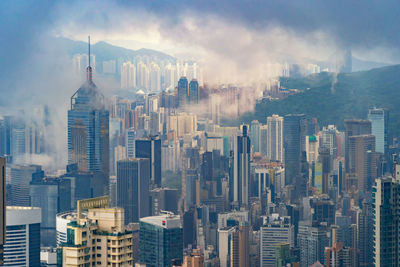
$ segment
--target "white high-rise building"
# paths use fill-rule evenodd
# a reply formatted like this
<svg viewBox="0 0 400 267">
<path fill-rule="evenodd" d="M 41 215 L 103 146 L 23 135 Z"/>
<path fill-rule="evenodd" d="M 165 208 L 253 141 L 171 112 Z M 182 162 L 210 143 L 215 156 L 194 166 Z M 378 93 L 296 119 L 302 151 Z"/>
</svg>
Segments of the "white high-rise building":
<svg viewBox="0 0 400 267">
<path fill-rule="evenodd" d="M 164 72 L 164 85 L 165 89 L 169 88 L 173 88 L 177 85 L 178 79 L 177 73 L 176 66 L 171 64 L 169 64 L 165 67 Z"/>
<path fill-rule="evenodd" d="M 275 114 L 267 118 L 267 133 L 268 131 L 267 140 L 267 157 L 271 160 L 273 160 L 283 162 L 284 157 L 283 148 L 283 118 Z"/>
<path fill-rule="evenodd" d="M 156 63 L 152 62 L 150 66 L 149 79 L 149 83 L 150 87 L 149 89 L 153 92 L 159 92 L 161 89 L 161 77 L 160 68 Z"/>
<path fill-rule="evenodd" d="M 264 217 L 264 223 L 260 230 L 260 267 L 274 267 L 276 258 L 275 257 L 275 246 L 281 243 L 289 243 L 291 248 L 295 247 L 294 246 L 294 226 L 290 222 L 290 217 L 280 217 L 279 214 L 273 214 L 267 217 Z"/>
<path fill-rule="evenodd" d="M 142 62 L 139 62 L 137 68 L 137 86 L 141 88 L 143 88 L 147 90 L 149 87 L 149 71 L 147 65 Z"/>
<path fill-rule="evenodd" d="M 8 206 L 6 210 L 6 242 L 4 246 L 4 264 L 1 266 L 40 266 L 40 235 L 41 213 L 41 209 L 36 207 L 30 207 Z"/>
<path fill-rule="evenodd" d="M 136 87 L 136 68 L 130 61 L 123 63 L 121 71 L 121 88 L 131 88 Z"/>
</svg>

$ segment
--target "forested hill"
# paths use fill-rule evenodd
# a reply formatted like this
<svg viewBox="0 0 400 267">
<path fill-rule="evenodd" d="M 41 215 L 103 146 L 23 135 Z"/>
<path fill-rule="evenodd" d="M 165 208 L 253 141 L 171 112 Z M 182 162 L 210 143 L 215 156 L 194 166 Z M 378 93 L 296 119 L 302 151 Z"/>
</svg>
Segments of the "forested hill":
<svg viewBox="0 0 400 267">
<path fill-rule="evenodd" d="M 386 67 L 374 69 L 367 71 L 348 73 L 341 73 L 336 76 L 331 73 L 323 73 L 311 75 L 301 79 L 281 78 L 281 85 L 289 89 L 299 89 L 303 92 L 288 97 L 282 100 L 264 101 L 257 104 L 254 113 L 245 114 L 239 121 L 251 122 L 251 120 L 256 119 L 263 123 L 267 122 L 265 117 L 274 114 L 283 115 L 293 113 L 303 113 L 310 117 L 318 118 L 320 126 L 323 125 L 334 124 L 343 130 L 343 123 L 344 119 L 355 118 L 367 118 L 368 108 L 374 107 L 387 108 L 390 113 L 389 129 L 392 135 L 400 135 L 400 64 Z"/>
</svg>

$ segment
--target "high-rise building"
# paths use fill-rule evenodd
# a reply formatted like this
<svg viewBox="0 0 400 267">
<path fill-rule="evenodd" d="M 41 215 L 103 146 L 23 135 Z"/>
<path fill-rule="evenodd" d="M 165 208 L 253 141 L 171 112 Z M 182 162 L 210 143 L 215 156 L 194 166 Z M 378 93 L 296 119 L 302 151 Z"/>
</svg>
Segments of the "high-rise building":
<svg viewBox="0 0 400 267">
<path fill-rule="evenodd" d="M 368 118 L 371 122 L 371 131 L 372 135 L 374 135 L 376 139 L 375 150 L 377 152 L 385 154 L 388 150 L 388 115 L 388 111 L 384 109 L 378 108 L 372 108 L 374 109 L 369 109 L 368 114 Z"/>
<path fill-rule="evenodd" d="M 273 160 L 283 162 L 284 155 L 283 144 L 283 125 L 284 123 L 283 118 L 275 114 L 267 118 L 267 157 L 271 160 Z"/>
<path fill-rule="evenodd" d="M 329 247 L 329 239 L 328 234 L 329 232 L 327 227 L 323 225 L 316 225 L 312 226 L 306 225 L 299 225 L 298 240 L 298 245 L 300 249 L 300 267 L 306 267 L 310 266 L 318 261 L 323 264 L 325 259 L 324 250 L 325 252 L 325 247 Z"/>
<path fill-rule="evenodd" d="M 268 125 L 261 125 L 260 128 L 260 152 L 263 156 L 267 156 L 268 142 Z"/>
<path fill-rule="evenodd" d="M 177 95 L 178 105 L 179 107 L 183 107 L 187 104 L 188 94 L 188 81 L 186 77 L 181 77 L 178 82 L 178 90 Z"/>
<path fill-rule="evenodd" d="M 229 226 L 231 227 L 227 227 L 219 228 L 218 231 L 218 253 L 220 261 L 220 266 L 222 267 L 226 267 L 230 266 L 231 257 L 230 256 L 230 246 L 232 238 L 232 236 L 235 231 L 235 227 Z"/>
<path fill-rule="evenodd" d="M 10 170 L 11 176 L 11 180 L 10 199 L 7 200 L 8 205 L 19 206 L 30 206 L 30 199 L 29 195 L 30 191 L 30 183 L 33 179 L 38 178 L 44 178 L 44 173 L 39 165 L 12 165 Z"/>
<path fill-rule="evenodd" d="M 260 267 L 271 267 L 275 266 L 276 260 L 276 245 L 283 243 L 287 243 L 290 245 L 290 249 L 294 247 L 294 226 L 290 222 L 290 217 L 281 217 L 277 214 L 271 214 L 273 215 L 264 218 L 264 223 L 260 230 Z"/>
<path fill-rule="evenodd" d="M 238 227 L 236 229 L 232 234 L 230 249 L 231 253 L 230 254 L 231 258 L 230 267 L 250 267 L 249 252 L 249 222 L 240 222 Z"/>
<path fill-rule="evenodd" d="M 198 104 L 199 100 L 199 84 L 197 80 L 196 79 L 192 79 L 189 84 L 188 97 L 188 102 L 191 104 Z"/>
<path fill-rule="evenodd" d="M 373 213 L 374 229 L 373 233 L 374 247 L 373 251 L 374 257 L 374 266 L 380 267 L 381 266 L 400 266 L 400 239 L 398 238 L 400 233 L 400 214 L 398 213 L 400 202 L 400 183 L 389 176 L 388 178 L 376 179 L 373 189 L 373 207 L 374 211 Z"/>
<path fill-rule="evenodd" d="M 249 192 L 250 160 L 250 154 L 251 144 L 249 136 L 247 134 L 247 126 L 243 124 L 242 131 L 242 135 L 238 135 L 235 139 L 234 146 L 234 157 L 233 190 L 233 199 L 234 205 L 241 207 L 247 207 L 249 202 Z"/>
<path fill-rule="evenodd" d="M 149 89 L 153 92 L 160 92 L 161 88 L 161 77 L 160 68 L 156 63 L 152 62 L 150 66 L 149 77 Z"/>
<path fill-rule="evenodd" d="M 136 87 L 136 66 L 129 61 L 122 64 L 121 75 L 121 88 L 132 88 Z"/>
<path fill-rule="evenodd" d="M 179 198 L 177 189 L 165 188 L 156 188 L 150 191 L 151 202 L 150 200 L 151 206 L 151 215 L 154 216 L 160 215 L 163 211 L 169 211 L 175 213 L 179 212 L 178 211 L 177 203 Z"/>
<path fill-rule="evenodd" d="M 285 173 L 285 185 L 294 185 L 298 183 L 300 179 L 301 169 L 301 155 L 302 151 L 305 151 L 305 129 L 306 123 L 304 114 L 288 114 L 290 115 L 285 115 L 283 123 L 283 143 L 284 151 Z"/>
<path fill-rule="evenodd" d="M 121 208 L 108 208 L 109 201 L 108 197 L 101 197 L 77 202 L 78 212 L 75 218 L 71 218 L 71 221 L 67 225 L 67 243 L 61 243 L 57 249 L 57 257 L 59 266 L 121 266 L 133 266 L 133 238 L 132 233 L 126 229 L 124 222 L 124 210 Z M 82 213 L 83 209 L 87 209 L 87 216 Z"/>
<path fill-rule="evenodd" d="M 70 211 L 71 209 L 71 181 L 67 179 L 47 177 L 42 179 L 41 177 L 33 180 L 30 184 L 30 205 L 34 207 L 40 207 L 42 216 L 41 221 L 41 227 L 40 231 L 41 235 L 41 246 L 50 246 L 54 247 L 56 244 L 56 214 L 61 212 Z"/>
<path fill-rule="evenodd" d="M 334 159 L 337 155 L 338 150 L 338 146 L 337 137 L 338 131 L 335 126 L 336 125 L 328 125 L 327 127 L 323 127 L 322 131 L 321 132 L 320 145 L 325 147 L 329 149 L 330 153 L 330 154 Z"/>
<path fill-rule="evenodd" d="M 260 128 L 261 124 L 257 120 L 253 120 L 250 125 L 250 137 L 252 144 L 252 145 L 254 152 L 260 152 Z"/>
<path fill-rule="evenodd" d="M 129 159 L 117 161 L 117 206 L 125 209 L 125 223 L 138 222 L 140 218 L 148 216 L 150 215 L 149 206 L 149 193 L 150 171 L 150 166 L 149 159 L 141 158 L 131 158 Z"/>
<path fill-rule="evenodd" d="M 367 120 L 346 120 L 344 121 L 345 127 L 345 169 L 347 173 L 350 169 L 349 160 L 350 160 L 349 149 L 349 143 L 350 145 L 349 139 L 351 136 L 372 134 L 371 133 L 371 121 Z"/>
<path fill-rule="evenodd" d="M 372 185 L 372 181 L 376 178 L 376 171 L 374 171 L 374 165 L 376 168 L 376 161 L 375 161 L 369 157 L 369 154 L 375 152 L 375 135 L 357 135 L 355 136 L 350 136 L 348 139 L 348 146 L 347 144 L 349 154 L 348 167 L 348 173 L 354 173 L 357 179 L 358 189 L 363 192 L 369 191 Z"/>
<path fill-rule="evenodd" d="M 157 136 L 151 136 L 151 137 L 140 139 L 135 139 L 135 158 L 145 158 L 149 159 L 150 163 L 150 173 L 151 181 L 156 187 L 161 187 L 161 168 L 162 170 L 161 162 L 162 164 L 161 157 L 161 139 Z"/>
<path fill-rule="evenodd" d="M 3 264 L 4 254 L 4 246 L 6 239 L 6 159 L 2 157 L 0 157 L 0 265 Z"/>
<path fill-rule="evenodd" d="M 166 213 L 161 215 L 142 218 L 140 220 L 140 263 L 145 264 L 150 267 L 167 267 L 172 266 L 172 260 L 178 260 L 183 261 L 183 230 L 180 216 L 170 213 Z"/>
<path fill-rule="evenodd" d="M 105 109 L 104 96 L 98 90 L 92 79 L 92 68 L 89 63 L 87 70 L 87 80 L 74 94 L 71 98 L 71 106 L 68 112 L 68 164 L 77 163 L 80 171 L 88 171 L 98 173 L 96 184 L 98 187 L 95 193 L 95 196 L 103 195 L 108 193 L 109 173 L 109 111 Z"/>
<path fill-rule="evenodd" d="M 370 233 L 374 233 L 373 214 L 372 204 L 364 201 L 362 204 L 362 209 L 358 217 L 358 223 L 357 227 L 358 231 L 358 246 L 360 253 L 359 260 L 360 266 L 373 266 L 373 253 L 371 253 L 373 250 L 373 235 Z"/>
<path fill-rule="evenodd" d="M 2 266 L 25 266 L 40 267 L 40 234 L 41 212 L 40 208 L 34 207 L 28 207 L 8 206 L 6 210 L 7 214 L 6 223 L 6 241 L 4 247 L 4 262 Z"/>
</svg>

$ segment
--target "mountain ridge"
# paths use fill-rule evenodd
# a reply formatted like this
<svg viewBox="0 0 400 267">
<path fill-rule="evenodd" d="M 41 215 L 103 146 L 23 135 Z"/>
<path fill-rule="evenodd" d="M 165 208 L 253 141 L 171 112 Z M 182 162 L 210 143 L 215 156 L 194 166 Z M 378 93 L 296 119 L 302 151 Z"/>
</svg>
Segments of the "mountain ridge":
<svg viewBox="0 0 400 267">
<path fill-rule="evenodd" d="M 303 113 L 310 118 L 318 118 L 320 126 L 331 124 L 337 125 L 340 129 L 344 128 L 344 120 L 355 118 L 367 118 L 368 109 L 374 107 L 389 109 L 389 131 L 395 135 L 400 135 L 400 109 L 398 101 L 400 98 L 400 64 L 363 71 L 348 73 L 342 73 L 336 74 L 324 72 L 319 74 L 315 74 L 302 78 L 295 79 L 289 78 L 281 79 L 281 85 L 290 89 L 294 88 L 301 89 L 301 93 L 293 95 L 281 100 L 264 100 L 257 103 L 254 112 L 245 114 L 238 120 L 248 123 L 253 119 L 258 119 L 261 123 L 266 123 L 266 117 L 274 114 L 278 114 L 282 116 L 292 113 Z"/>
</svg>

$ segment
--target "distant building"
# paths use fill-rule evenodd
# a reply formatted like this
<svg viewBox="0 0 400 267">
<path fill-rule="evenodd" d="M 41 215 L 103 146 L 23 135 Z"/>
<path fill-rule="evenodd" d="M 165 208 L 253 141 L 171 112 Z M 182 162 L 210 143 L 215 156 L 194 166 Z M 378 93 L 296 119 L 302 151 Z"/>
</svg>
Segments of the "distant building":
<svg viewBox="0 0 400 267">
<path fill-rule="evenodd" d="M 197 80 L 196 79 L 192 79 L 189 84 L 188 97 L 188 102 L 191 104 L 198 104 L 199 102 L 199 84 Z"/>
<path fill-rule="evenodd" d="M 300 267 L 307 267 L 313 264 L 318 261 L 324 264 L 325 256 L 324 252 L 325 248 L 329 246 L 328 227 L 321 225 L 317 226 L 317 225 L 312 226 L 308 225 L 299 225 L 298 240 L 298 245 L 300 249 Z"/>
<path fill-rule="evenodd" d="M 130 159 L 118 161 L 117 166 L 117 206 L 125 209 L 125 224 L 133 222 L 138 222 L 140 218 L 148 216 L 150 214 L 149 205 L 149 193 L 150 171 L 150 163 L 149 159 L 141 158 L 130 158 Z"/>
<path fill-rule="evenodd" d="M 41 237 L 41 246 L 50 246 L 54 247 L 56 244 L 56 214 L 61 212 L 70 211 L 71 209 L 71 187 L 70 180 L 59 178 L 52 178 L 44 178 L 34 179 L 30 184 L 30 202 L 32 207 L 40 207 L 42 216 L 41 221 L 41 227 L 40 231 Z"/>
<path fill-rule="evenodd" d="M 345 127 L 345 168 L 346 172 L 349 172 L 350 168 L 350 157 L 351 159 L 349 147 L 350 143 L 349 139 L 351 136 L 362 135 L 367 135 L 371 134 L 371 121 L 367 120 L 346 120 L 344 121 Z"/>
<path fill-rule="evenodd" d="M 169 211 L 175 213 L 179 212 L 178 211 L 178 207 L 177 206 L 179 194 L 177 189 L 165 188 L 156 188 L 150 191 L 150 193 L 151 201 L 150 201 L 152 208 L 151 215 L 154 216 L 160 215 L 162 211 Z"/>
<path fill-rule="evenodd" d="M 290 249 L 294 247 L 294 226 L 290 222 L 290 217 L 281 217 L 277 214 L 273 214 L 265 218 L 264 219 L 264 223 L 260 230 L 260 267 L 274 267 L 277 259 L 276 254 L 276 246 L 281 243 L 287 243 L 290 245 Z"/>
<path fill-rule="evenodd" d="M 30 182 L 36 178 L 40 179 L 44 177 L 44 173 L 40 165 L 12 165 L 10 170 L 11 176 L 11 191 L 9 195 L 12 198 L 7 200 L 7 204 L 11 206 L 30 206 L 30 195 L 29 197 L 30 189 Z"/>
<path fill-rule="evenodd" d="M 122 65 L 121 72 L 121 88 L 132 88 L 136 87 L 136 66 L 129 61 L 128 62 L 124 62 Z"/>
<path fill-rule="evenodd" d="M 149 159 L 150 163 L 150 173 L 151 181 L 156 187 L 161 187 L 161 172 L 162 168 L 161 163 L 162 165 L 161 156 L 161 139 L 157 136 L 152 136 L 152 137 L 140 139 L 135 139 L 135 158 L 145 158 Z"/>
<path fill-rule="evenodd" d="M 284 155 L 283 144 L 283 129 L 284 125 L 283 117 L 281 117 L 277 115 L 273 115 L 269 117 L 267 117 L 267 136 L 266 140 L 267 144 L 267 157 L 271 160 L 283 162 Z"/>
<path fill-rule="evenodd" d="M 2 266 L 25 266 L 40 267 L 40 234 L 41 212 L 40 208 L 34 207 L 28 207 L 8 206 L 6 210 L 7 214 L 6 221 L 6 242 L 4 246 L 4 262 Z"/>
<path fill-rule="evenodd" d="M 146 264 L 149 267 L 167 267 L 172 266 L 172 260 L 178 260 L 183 263 L 183 231 L 180 216 L 168 213 L 157 216 L 146 217 L 140 219 L 140 263 Z"/>
<path fill-rule="evenodd" d="M 183 107 L 187 104 L 188 94 L 188 81 L 186 77 L 181 77 L 178 82 L 178 88 L 177 95 L 178 105 L 179 107 Z"/>
<path fill-rule="evenodd" d="M 388 151 L 389 140 L 388 139 L 388 111 L 384 109 L 378 108 L 372 108 L 374 109 L 369 109 L 368 114 L 368 118 L 371 122 L 371 131 L 372 135 L 374 135 L 376 139 L 375 151 L 381 153 L 386 154 Z"/>
<path fill-rule="evenodd" d="M 284 117 L 283 128 L 283 144 L 284 152 L 285 174 L 285 185 L 291 185 L 295 186 L 295 190 L 299 196 L 304 193 L 305 188 L 301 188 L 302 184 L 301 169 L 301 164 L 302 152 L 305 151 L 305 138 L 306 122 L 304 114 L 289 114 Z"/>
<path fill-rule="evenodd" d="M 234 205 L 241 207 L 247 207 L 249 203 L 249 196 L 250 184 L 249 186 L 250 178 L 250 154 L 251 144 L 249 136 L 247 134 L 247 127 L 245 124 L 243 127 L 242 134 L 237 136 L 234 143 L 234 159 L 233 184 L 233 197 Z"/>
</svg>

